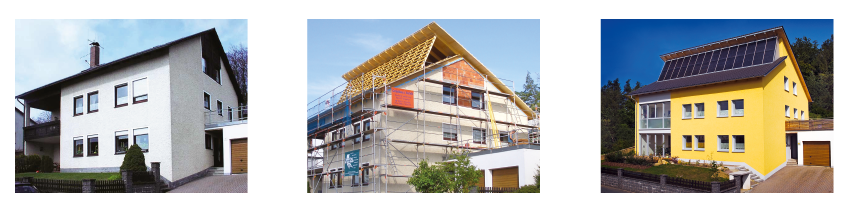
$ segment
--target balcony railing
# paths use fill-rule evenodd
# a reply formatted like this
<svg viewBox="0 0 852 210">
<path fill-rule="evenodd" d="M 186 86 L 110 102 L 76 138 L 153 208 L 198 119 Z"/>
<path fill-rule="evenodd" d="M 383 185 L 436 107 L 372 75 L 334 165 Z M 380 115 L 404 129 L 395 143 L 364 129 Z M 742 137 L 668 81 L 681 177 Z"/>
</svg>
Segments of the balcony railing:
<svg viewBox="0 0 852 210">
<path fill-rule="evenodd" d="M 650 118 L 640 119 L 640 129 L 661 129 L 670 128 L 671 124 L 670 117 L 666 117 L 662 118 Z"/>
<path fill-rule="evenodd" d="M 234 108 L 218 110 L 214 110 L 205 112 L 205 123 L 208 127 L 218 125 L 222 125 L 246 121 L 248 120 L 248 113 L 247 106 L 242 106 Z"/>
<path fill-rule="evenodd" d="M 785 122 L 785 131 L 804 131 L 827 130 L 833 130 L 833 119 L 811 119 L 809 120 L 791 120 Z"/>
<path fill-rule="evenodd" d="M 24 139 L 26 140 L 43 138 L 47 137 L 60 136 L 60 120 L 55 120 L 57 121 L 53 121 L 35 125 L 24 127 Z"/>
</svg>

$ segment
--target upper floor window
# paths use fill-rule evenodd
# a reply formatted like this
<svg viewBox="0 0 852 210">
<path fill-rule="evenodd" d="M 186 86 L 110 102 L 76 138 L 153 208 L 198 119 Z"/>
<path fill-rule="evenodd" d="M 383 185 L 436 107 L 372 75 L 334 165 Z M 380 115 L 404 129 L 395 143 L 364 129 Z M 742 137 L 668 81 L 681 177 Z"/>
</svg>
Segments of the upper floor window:
<svg viewBox="0 0 852 210">
<path fill-rule="evenodd" d="M 88 111 L 89 113 L 93 113 L 98 111 L 98 91 L 93 91 L 95 92 L 88 93 Z"/>
<path fill-rule="evenodd" d="M 148 83 L 147 78 L 143 78 L 132 82 L 133 84 L 133 88 L 134 104 L 139 103 L 147 102 L 148 100 Z"/>
<path fill-rule="evenodd" d="M 796 108 L 794 108 L 792 114 L 793 112 L 793 118 L 795 119 L 799 116 L 795 114 L 799 113 L 798 112 L 798 109 Z"/>
<path fill-rule="evenodd" d="M 717 117 L 727 117 L 728 115 L 728 101 L 718 101 L 717 104 Z"/>
<path fill-rule="evenodd" d="M 784 89 L 785 91 L 789 91 L 788 84 L 788 79 L 785 75 L 784 80 Z"/>
<path fill-rule="evenodd" d="M 217 100 L 217 114 L 221 116 L 223 116 L 223 105 L 221 101 Z"/>
<path fill-rule="evenodd" d="M 486 132 L 485 134 L 485 129 L 481 129 L 475 128 L 473 130 L 472 136 L 473 134 L 473 142 L 475 143 L 479 143 L 484 144 L 485 142 Z"/>
<path fill-rule="evenodd" d="M 211 109 L 210 104 L 210 96 L 209 94 L 205 92 L 203 95 L 203 101 L 204 105 L 203 103 L 205 109 L 209 110 Z"/>
<path fill-rule="evenodd" d="M 115 107 L 119 107 L 126 106 L 128 103 L 128 87 L 127 83 L 123 83 L 125 84 L 116 85 L 115 88 Z"/>
<path fill-rule="evenodd" d="M 734 108 L 732 117 L 733 116 L 744 116 L 744 100 L 742 99 L 738 99 L 740 100 L 732 100 L 732 101 Z"/>
<path fill-rule="evenodd" d="M 445 140 L 456 141 L 457 139 L 457 129 L 456 125 L 450 124 L 442 124 L 443 135 L 443 139 Z"/>
<path fill-rule="evenodd" d="M 84 100 L 82 95 L 79 96 L 75 97 L 74 98 L 74 116 L 82 115 L 84 112 Z"/>
<path fill-rule="evenodd" d="M 229 105 L 228 108 L 228 121 L 232 121 L 233 120 L 232 117 L 233 117 L 232 113 L 232 109 Z"/>
<path fill-rule="evenodd" d="M 206 59 L 202 57 L 202 72 L 206 74 L 208 70 L 207 71 L 207 66 Z"/>
<path fill-rule="evenodd" d="M 134 132 L 134 144 L 138 145 L 142 150 L 144 152 L 148 152 L 149 150 L 149 141 L 148 128 L 141 128 L 139 129 L 135 129 Z"/>
<path fill-rule="evenodd" d="M 695 106 L 695 118 L 704 118 L 704 104 L 702 103 L 697 103 L 693 106 Z"/>
<path fill-rule="evenodd" d="M 443 86 L 443 103 L 448 104 L 455 104 L 455 94 L 456 90 L 453 88 L 449 86 Z"/>
<path fill-rule="evenodd" d="M 202 56 L 202 70 L 205 74 L 216 82 L 221 84 L 221 80 L 220 69 L 219 69 L 215 67 L 219 65 L 208 65 L 208 61 L 204 58 Z"/>
<path fill-rule="evenodd" d="M 794 82 L 792 82 L 793 86 L 793 94 L 796 95 L 797 95 L 797 84 Z"/>
<path fill-rule="evenodd" d="M 685 104 L 683 105 L 682 106 L 682 119 L 690 119 L 692 116 L 691 105 L 689 104 Z"/>
<path fill-rule="evenodd" d="M 471 92 L 471 107 L 475 109 L 482 109 L 482 94 L 477 92 Z"/>
<path fill-rule="evenodd" d="M 800 111 L 800 118 L 798 119 L 804 120 L 804 111 L 802 111 L 804 110 Z"/>
<path fill-rule="evenodd" d="M 790 107 L 787 105 L 785 105 L 785 117 L 790 117 Z"/>
</svg>

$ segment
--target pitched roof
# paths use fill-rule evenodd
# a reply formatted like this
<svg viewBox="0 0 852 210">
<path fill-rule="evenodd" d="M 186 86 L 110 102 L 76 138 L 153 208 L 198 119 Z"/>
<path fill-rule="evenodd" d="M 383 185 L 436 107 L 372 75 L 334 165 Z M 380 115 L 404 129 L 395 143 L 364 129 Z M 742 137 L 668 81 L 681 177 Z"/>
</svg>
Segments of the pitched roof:
<svg viewBox="0 0 852 210">
<path fill-rule="evenodd" d="M 787 59 L 787 56 L 783 56 L 769 63 L 741 68 L 709 73 L 663 81 L 658 81 L 642 87 L 628 94 L 629 95 L 637 95 L 653 93 L 698 86 L 724 82 L 733 81 L 766 76 L 781 63 Z"/>
<path fill-rule="evenodd" d="M 105 72 L 114 70 L 117 68 L 109 68 L 124 63 L 161 50 L 168 50 L 169 47 L 186 40 L 204 35 L 209 35 L 213 37 L 217 43 L 220 53 L 224 66 L 227 71 L 236 93 L 239 95 L 241 93 L 237 84 L 236 78 L 234 73 L 230 66 L 229 62 L 216 32 L 215 27 L 207 30 L 191 35 L 157 46 L 141 51 L 125 57 L 120 58 L 110 62 L 86 69 L 78 73 L 43 86 L 39 87 L 16 96 L 16 98 L 24 98 L 31 94 L 39 92 L 42 90 L 55 89 L 59 89 L 63 83 L 66 83 L 78 78 L 98 72 Z M 242 102 L 242 96 L 237 98 Z"/>
<path fill-rule="evenodd" d="M 438 52 L 447 56 L 458 55 L 465 59 L 467 62 L 483 75 L 487 75 L 487 79 L 501 92 L 515 97 L 515 103 L 528 117 L 528 119 L 533 119 L 535 114 L 531 108 L 509 88 L 495 75 L 489 70 L 443 29 L 436 22 L 431 23 L 365 62 L 349 71 L 342 76 L 346 81 L 350 81 L 365 73 L 377 68 L 422 43 L 436 36 L 433 46 Z"/>
</svg>

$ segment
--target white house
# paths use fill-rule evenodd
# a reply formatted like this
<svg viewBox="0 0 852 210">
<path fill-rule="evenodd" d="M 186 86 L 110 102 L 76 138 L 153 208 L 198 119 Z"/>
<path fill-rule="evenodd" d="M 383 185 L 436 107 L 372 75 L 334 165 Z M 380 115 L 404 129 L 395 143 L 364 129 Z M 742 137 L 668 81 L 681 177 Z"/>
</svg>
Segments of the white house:
<svg viewBox="0 0 852 210">
<path fill-rule="evenodd" d="M 103 64 L 99 64 L 99 43 L 93 41 L 90 51 L 90 68 L 68 77 L 24 93 L 15 97 L 24 103 L 24 118 L 29 118 L 31 108 L 47 111 L 58 117 L 54 122 L 33 125 L 27 121 L 24 138 L 25 144 L 51 145 L 58 149 L 54 159 L 60 164 L 61 172 L 118 172 L 127 148 L 135 144 L 142 148 L 149 168 L 151 162 L 161 162 L 161 178 L 172 186 L 180 185 L 206 174 L 210 167 L 226 167 L 226 171 L 230 171 L 232 153 L 245 164 L 236 164 L 247 168 L 247 119 L 236 80 L 215 29 L 210 29 Z M 26 154 L 35 152 L 34 148 L 27 147 Z M 232 148 L 232 142 L 239 145 Z"/>
</svg>

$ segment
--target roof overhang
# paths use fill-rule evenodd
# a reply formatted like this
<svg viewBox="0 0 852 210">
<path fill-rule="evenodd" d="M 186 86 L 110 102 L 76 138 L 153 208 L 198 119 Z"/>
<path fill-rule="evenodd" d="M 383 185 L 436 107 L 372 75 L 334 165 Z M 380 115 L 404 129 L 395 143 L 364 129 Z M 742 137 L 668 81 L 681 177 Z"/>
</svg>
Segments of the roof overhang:
<svg viewBox="0 0 852 210">
<path fill-rule="evenodd" d="M 433 47 L 447 56 L 459 55 L 463 58 L 480 73 L 487 76 L 487 78 L 500 92 L 514 96 L 515 104 L 531 119 L 535 119 L 535 114 L 531 108 L 509 88 L 494 74 L 443 29 L 436 22 L 431 23 L 387 49 L 341 76 L 347 81 L 357 78 L 357 77 L 378 67 L 415 46 L 429 39 L 434 36 L 437 38 Z"/>
</svg>

